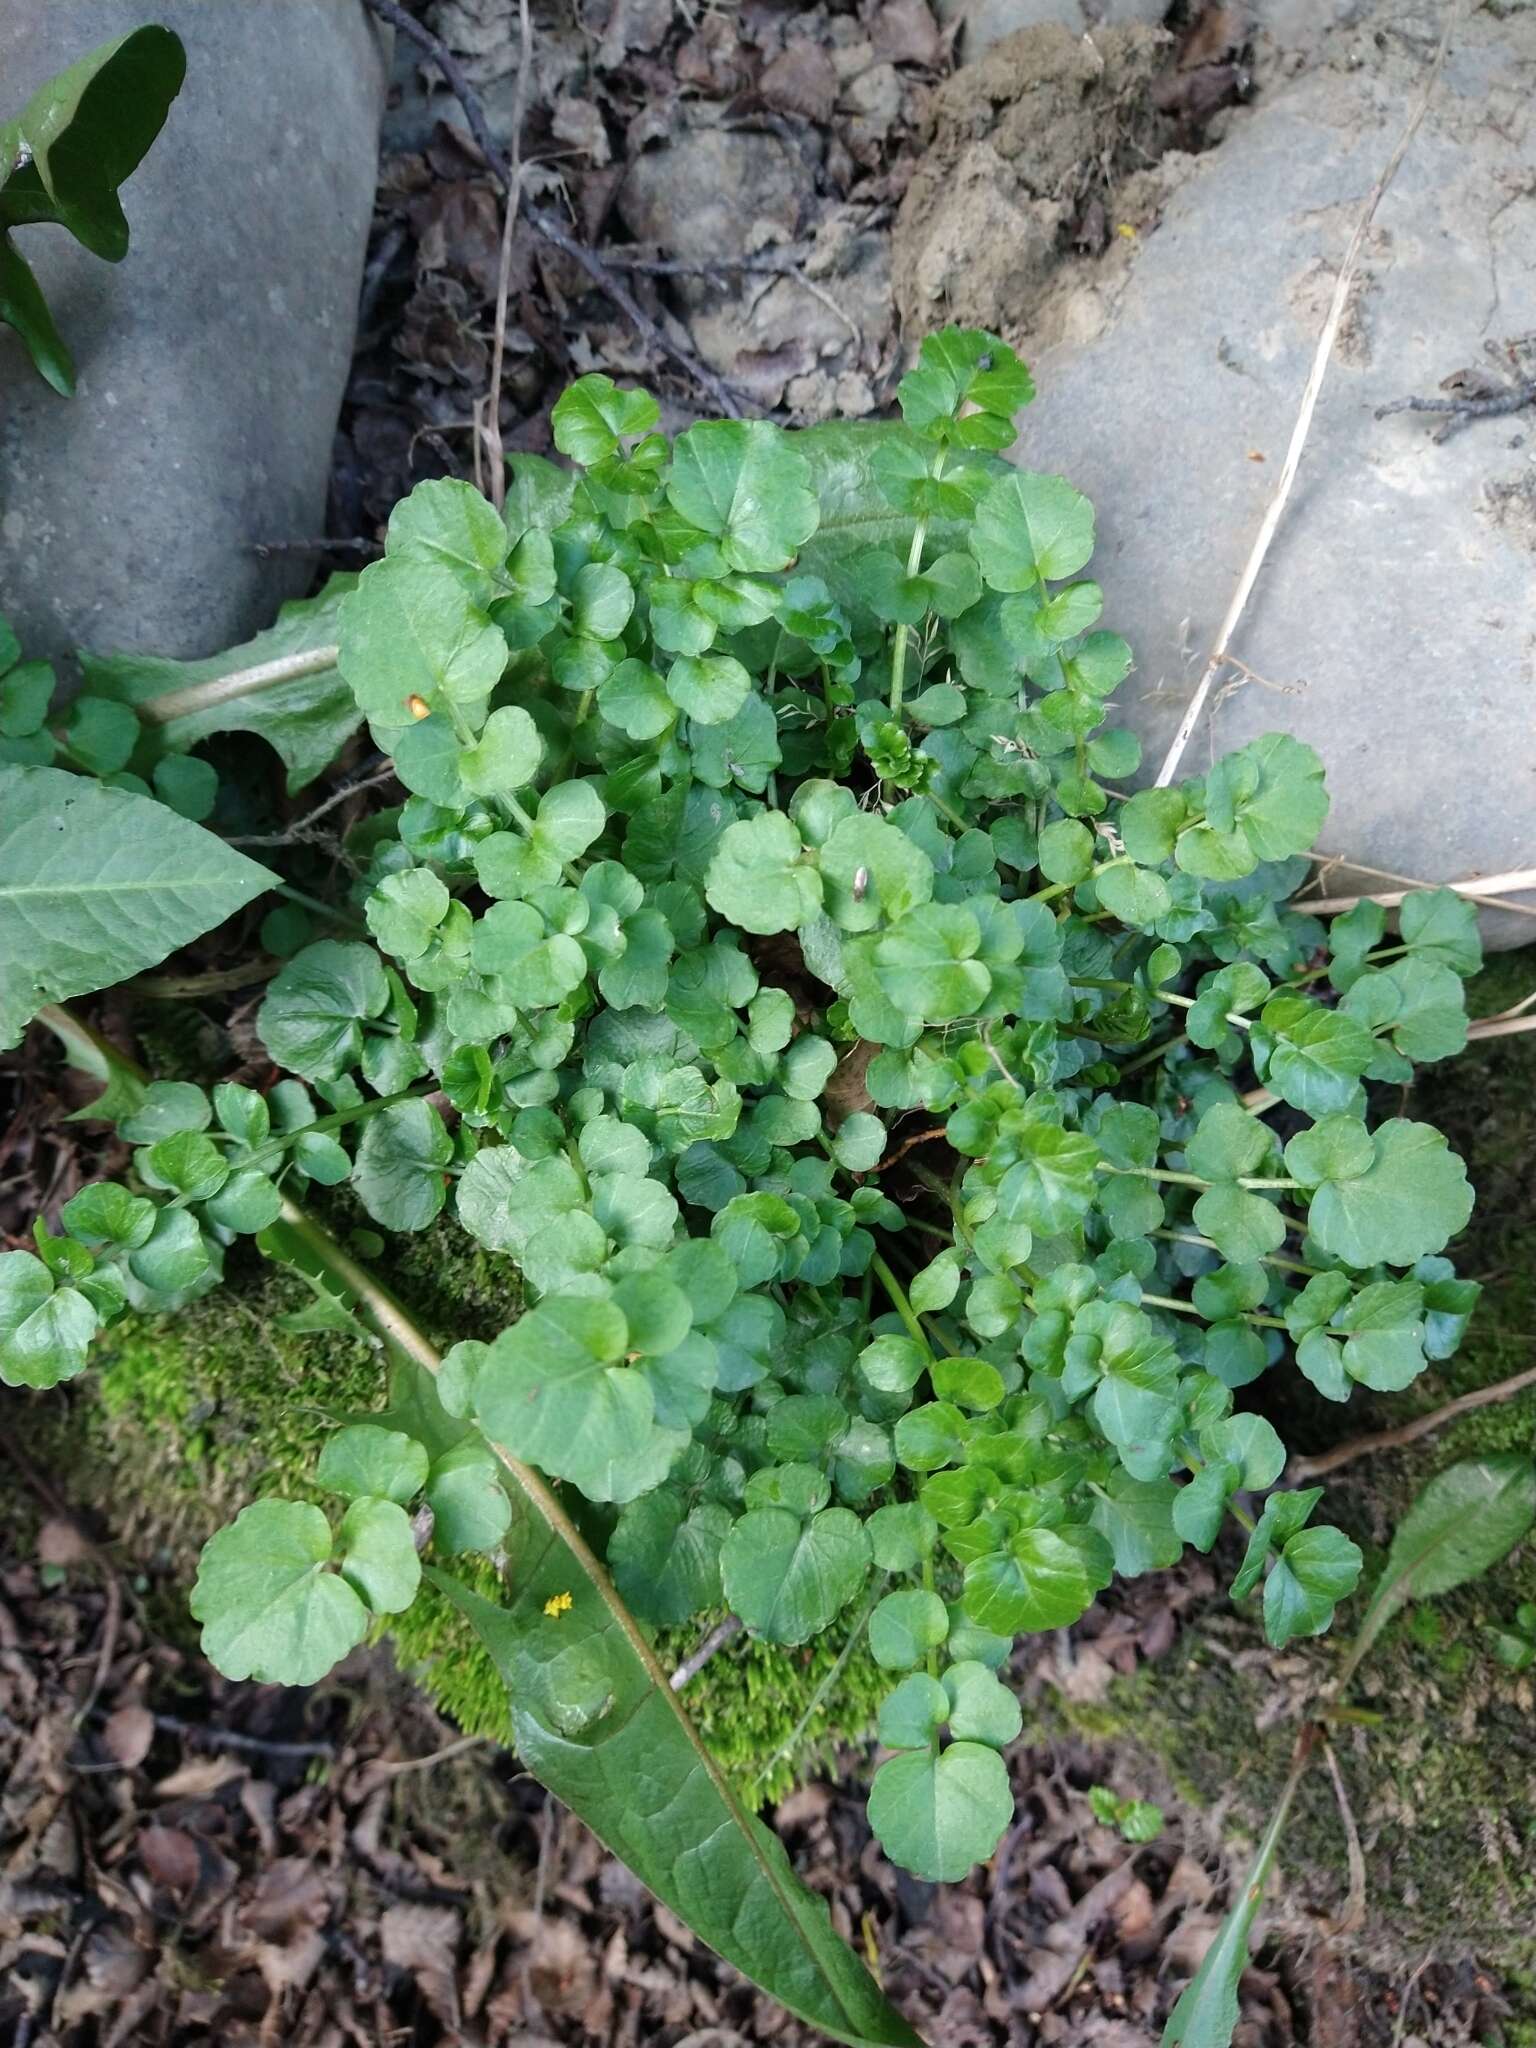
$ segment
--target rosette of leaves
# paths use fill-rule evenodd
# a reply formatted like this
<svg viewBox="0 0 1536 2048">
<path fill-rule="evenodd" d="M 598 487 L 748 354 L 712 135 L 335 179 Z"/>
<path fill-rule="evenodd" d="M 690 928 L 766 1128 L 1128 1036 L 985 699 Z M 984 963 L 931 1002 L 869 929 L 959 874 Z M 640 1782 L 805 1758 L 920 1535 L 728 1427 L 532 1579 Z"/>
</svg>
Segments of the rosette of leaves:
<svg viewBox="0 0 1536 2048">
<path fill-rule="evenodd" d="M 1429 1125 L 1373 1112 L 1372 1086 L 1455 1049 L 1461 981 L 1479 959 L 1471 907 L 1444 891 L 1410 896 L 1395 934 L 1370 915 L 1323 924 L 1286 906 L 1327 806 L 1317 757 L 1275 734 L 1173 788 L 1126 794 L 1139 749 L 1112 711 L 1132 653 L 1101 621 L 1091 507 L 1067 482 L 1000 462 L 1030 378 L 996 336 L 948 329 L 901 384 L 902 423 L 789 433 L 762 422 L 702 421 L 668 444 L 649 396 L 588 376 L 554 410 L 559 463 L 514 456 L 504 515 L 462 483 L 423 483 L 391 518 L 387 549 L 340 602 L 340 669 L 407 794 L 354 838 L 353 907 L 370 937 L 308 946 L 272 980 L 255 1025 L 281 1081 L 266 1094 L 151 1089 L 127 1121 L 136 1184 L 0 1275 L 0 1359 L 16 1378 L 79 1368 L 85 1316 L 46 1305 L 109 1272 L 139 1302 L 205 1283 L 234 1233 L 293 1259 L 287 1204 L 345 1180 L 381 1229 L 418 1230 L 444 1210 L 522 1272 L 527 1312 L 491 1342 L 461 1341 L 442 1360 L 433 1413 L 538 1480 L 530 1501 L 578 1500 L 604 1555 L 580 1566 L 626 1634 L 726 1609 L 781 1644 L 862 1629 L 891 1677 L 870 1817 L 888 1852 L 928 1878 L 956 1878 L 995 1848 L 1013 1809 L 1001 1752 L 1021 1726 L 1005 1670 L 1017 1636 L 1071 1625 L 1114 1579 L 1167 1568 L 1236 1519 L 1248 1532 L 1232 1597 L 1257 1601 L 1273 1644 L 1324 1630 L 1359 1577 L 1359 1551 L 1317 1516 L 1317 1493 L 1274 1493 L 1287 1453 L 1245 1391 L 1269 1372 L 1302 1372 L 1330 1399 L 1399 1388 L 1454 1348 L 1477 1294 L 1442 1255 L 1471 1208 L 1462 1165 Z M 197 1597 L 211 1651 L 269 1676 L 293 1676 L 294 1601 L 321 1603 L 334 1645 L 404 1589 L 404 1566 L 375 1601 L 340 1528 L 312 1511 L 219 1536 Z M 562 1582 L 513 1558 L 505 1611 L 462 1594 L 536 1721 L 519 1733 L 552 1768 L 623 1693 L 586 1635 L 560 1635 Z M 436 1506 L 444 1442 L 424 1433 L 430 1557 L 468 1541 L 515 1556 L 487 1513 Z M 349 1328 L 359 1302 L 296 1258 L 316 1292 L 313 1327 Z M 418 1410 L 397 1399 L 377 1426 L 410 1437 Z M 258 1580 L 277 1612 L 269 1632 L 252 1617 Z"/>
</svg>

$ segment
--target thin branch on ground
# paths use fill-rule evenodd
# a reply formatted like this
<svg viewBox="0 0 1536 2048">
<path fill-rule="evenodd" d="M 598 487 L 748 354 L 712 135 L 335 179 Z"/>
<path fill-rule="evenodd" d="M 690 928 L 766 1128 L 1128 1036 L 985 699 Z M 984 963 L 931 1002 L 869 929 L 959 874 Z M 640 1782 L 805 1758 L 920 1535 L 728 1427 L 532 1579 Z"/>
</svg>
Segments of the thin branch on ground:
<svg viewBox="0 0 1536 2048">
<path fill-rule="evenodd" d="M 876 1171 L 883 1174 L 899 1162 L 911 1151 L 922 1144 L 947 1138 L 947 1127 L 940 1126 L 923 1130 L 907 1138 L 881 1161 Z"/>
<path fill-rule="evenodd" d="M 316 822 L 350 798 L 397 779 L 393 762 L 386 762 L 382 767 L 362 778 L 343 784 L 321 803 L 280 833 L 259 835 L 230 835 L 225 843 L 238 846 L 279 847 L 313 840 Z"/>
<path fill-rule="evenodd" d="M 1448 9 L 1445 27 L 1418 102 L 1357 221 L 1342 262 L 1278 483 L 1198 684 L 1159 771 L 1155 786 L 1170 785 L 1226 658 L 1227 647 L 1255 585 L 1288 503 L 1367 232 L 1426 113 L 1443 64 L 1458 10 Z"/>
<path fill-rule="evenodd" d="M 625 315 L 648 345 L 672 359 L 729 417 L 741 417 L 741 404 L 729 387 L 688 348 L 673 339 L 641 308 L 633 295 L 599 255 L 571 235 L 555 217 L 533 203 L 522 193 L 520 211 L 539 235 L 575 263 Z M 513 166 L 492 135 L 481 102 L 463 70 L 444 43 L 395 0 L 363 0 L 366 7 L 414 43 L 435 64 L 462 107 L 472 135 L 493 174 L 507 190 L 514 184 Z"/>
<path fill-rule="evenodd" d="M 1515 1016 L 1473 1021 L 1468 1028 L 1468 1043 L 1478 1042 L 1536 1031 L 1536 1016 L 1530 1015 Z"/>
<path fill-rule="evenodd" d="M 1325 1733 L 1321 1738 L 1321 1748 L 1330 1773 L 1341 1819 L 1346 1835 L 1349 1878 L 1349 1888 L 1342 1914 L 1332 1923 L 1331 1932 L 1336 1936 L 1352 1932 L 1364 1923 L 1367 1898 L 1367 1874 L 1358 1830 L 1341 1770 L 1332 1744 Z"/>
<path fill-rule="evenodd" d="M 329 1742 L 268 1739 L 202 1723 L 195 1723 L 167 1714 L 155 1714 L 154 1721 L 156 1728 L 193 1744 L 203 1744 L 213 1748 L 288 1759 L 333 1758 L 336 1746 Z"/>
<path fill-rule="evenodd" d="M 1324 868 L 1342 866 L 1361 874 L 1406 883 L 1408 887 L 1292 901 L 1295 909 L 1318 915 L 1338 914 L 1354 908 L 1363 901 L 1373 901 L 1387 908 L 1400 907 L 1408 893 L 1445 888 L 1472 901 L 1536 918 L 1536 907 L 1504 901 L 1507 896 L 1524 893 L 1536 893 L 1536 868 L 1528 868 L 1459 881 L 1433 882 L 1373 868 L 1344 855 L 1313 855 Z"/>
<path fill-rule="evenodd" d="M 263 559 L 293 554 L 346 553 L 366 554 L 371 557 L 382 554 L 383 548 L 379 542 L 361 537 L 338 537 L 323 536 L 312 539 L 292 539 L 248 542 L 249 551 Z"/>
<path fill-rule="evenodd" d="M 1410 397 L 1393 401 L 1377 408 L 1374 415 L 1378 421 L 1403 412 L 1444 415 L 1465 423 L 1481 418 L 1506 416 L 1536 404 L 1536 379 L 1510 387 L 1507 392 L 1484 396 L 1433 398 Z"/>
<path fill-rule="evenodd" d="M 1433 1412 L 1395 1428 L 1363 1435 L 1316 1456 L 1291 1460 L 1286 1481 L 1292 1486 L 1310 1482 L 1376 1452 L 1405 1447 L 1468 1413 L 1512 1399 L 1529 1388 L 1536 1387 L 1536 1366 L 1503 1381 L 1463 1394 Z"/>
<path fill-rule="evenodd" d="M 720 1650 L 742 1633 L 743 1625 L 737 1616 L 729 1616 L 708 1632 L 696 1649 L 673 1671 L 669 1683 L 674 1692 L 681 1691 L 697 1676 Z"/>
<path fill-rule="evenodd" d="M 426 1755 L 398 1760 L 376 1760 L 366 1767 L 371 1779 L 392 1778 L 432 1767 L 479 1748 L 495 1746 L 491 1737 L 476 1735 L 462 1737 Z"/>
<path fill-rule="evenodd" d="M 651 257 L 639 252 L 611 249 L 604 251 L 603 261 L 611 266 L 662 277 L 696 276 L 717 279 L 722 273 L 790 279 L 814 297 L 845 326 L 856 343 L 863 340 L 858 325 L 829 292 L 806 274 L 800 264 L 788 256 L 720 257 L 708 259 L 682 259 Z"/>
<path fill-rule="evenodd" d="M 513 237 L 521 202 L 524 178 L 521 139 L 525 115 L 527 86 L 532 64 L 532 31 L 528 0 L 519 0 L 520 50 L 511 126 L 512 156 L 503 217 L 492 354 L 488 392 L 480 408 L 481 430 L 474 447 L 477 482 L 482 439 L 489 469 L 490 497 L 499 513 L 505 505 L 506 469 L 500 423 L 500 408 Z"/>
</svg>

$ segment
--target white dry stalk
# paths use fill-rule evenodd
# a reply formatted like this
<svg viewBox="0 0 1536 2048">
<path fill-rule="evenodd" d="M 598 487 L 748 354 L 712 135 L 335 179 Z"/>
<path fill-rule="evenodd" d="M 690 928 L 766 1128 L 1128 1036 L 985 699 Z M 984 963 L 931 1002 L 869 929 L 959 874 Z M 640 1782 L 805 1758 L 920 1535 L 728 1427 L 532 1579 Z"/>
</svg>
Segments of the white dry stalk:
<svg viewBox="0 0 1536 2048">
<path fill-rule="evenodd" d="M 1447 52 L 1456 14 L 1450 11 L 1420 99 L 1360 214 L 1340 268 L 1329 310 L 1318 344 L 1280 477 L 1198 685 L 1163 762 L 1155 787 L 1170 785 L 1201 715 L 1216 677 L 1227 659 L 1227 648 L 1254 587 L 1285 510 L 1292 489 L 1366 235 L 1383 196 L 1388 189 L 1427 110 Z"/>
<path fill-rule="evenodd" d="M 1469 900 L 1527 915 L 1536 915 L 1531 906 L 1502 902 L 1505 896 L 1536 891 L 1536 868 L 1527 868 L 1480 878 L 1440 883 L 1415 883 L 1409 888 L 1375 891 L 1313 899 L 1297 899 L 1292 907 L 1312 914 L 1331 915 L 1351 910 L 1364 900 L 1374 902 L 1385 908 L 1398 908 L 1408 895 L 1424 889 L 1444 888 Z"/>
</svg>

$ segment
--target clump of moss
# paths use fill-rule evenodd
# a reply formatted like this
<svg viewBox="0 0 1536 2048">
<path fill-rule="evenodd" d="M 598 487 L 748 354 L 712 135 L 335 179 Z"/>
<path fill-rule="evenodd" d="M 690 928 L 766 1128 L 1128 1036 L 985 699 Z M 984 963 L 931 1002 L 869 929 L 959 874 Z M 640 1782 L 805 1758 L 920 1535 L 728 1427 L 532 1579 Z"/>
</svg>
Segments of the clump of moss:
<svg viewBox="0 0 1536 2048">
<path fill-rule="evenodd" d="M 87 1383 L 24 1402 L 21 1428 L 31 1456 L 77 1505 L 98 1507 L 130 1554 L 159 1560 L 169 1585 L 190 1587 L 198 1548 L 213 1529 L 259 1493 L 311 1499 L 318 1444 L 333 1423 L 383 1405 L 386 1368 L 367 1342 L 340 1335 L 292 1335 L 278 1321 L 309 1298 L 300 1282 L 257 1258 L 233 1267 L 225 1285 L 173 1318 L 123 1321 L 104 1340 Z M 745 1792 L 761 1800 L 781 1797 L 838 1741 L 859 1738 L 870 1726 L 887 1682 L 866 1651 L 854 1653 L 798 1734 L 800 1717 L 839 1656 L 839 1639 L 791 1651 L 740 1639 L 712 1659 L 687 1690 L 688 1705 L 716 1756 Z M 520 1300 L 516 1270 L 445 1220 L 423 1235 L 391 1241 L 383 1267 L 436 1341 L 494 1334 L 516 1315 Z M 493 1664 L 456 1608 L 425 1586 L 410 1610 L 389 1627 L 398 1661 L 466 1732 L 508 1740 L 507 1695 Z M 658 1647 L 667 1664 L 687 1656 L 708 1623 L 663 1637 Z M 180 1596 L 160 1616 L 169 1633 L 189 1640 L 193 1626 Z M 461 1559 L 460 1575 L 490 1594 L 496 1583 L 492 1565 Z"/>
</svg>

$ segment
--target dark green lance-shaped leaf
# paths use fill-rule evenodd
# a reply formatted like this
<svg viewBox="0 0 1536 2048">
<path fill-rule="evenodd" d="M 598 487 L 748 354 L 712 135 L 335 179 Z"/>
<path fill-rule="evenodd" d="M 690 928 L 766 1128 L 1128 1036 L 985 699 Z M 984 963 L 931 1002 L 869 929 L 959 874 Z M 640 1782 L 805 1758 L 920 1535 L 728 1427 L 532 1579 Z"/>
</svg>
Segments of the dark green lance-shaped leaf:
<svg viewBox="0 0 1536 2048">
<path fill-rule="evenodd" d="M 102 46 L 41 86 L 17 118 L 0 127 L 0 314 L 17 328 L 45 379 L 66 397 L 74 385 L 71 362 L 32 278 L 8 239 L 10 228 L 25 223 L 52 222 L 65 226 L 91 253 L 118 262 L 128 250 L 129 228 L 117 193 L 158 135 L 185 75 L 185 54 L 178 36 L 162 26 L 145 26 Z M 18 265 L 25 282 L 10 274 Z"/>
<path fill-rule="evenodd" d="M 891 1860 L 931 1882 L 952 1882 L 964 1877 L 975 1864 L 991 1856 L 1014 1813 L 1014 1805 L 1006 1763 L 996 1750 L 981 1743 L 958 1741 L 935 1756 L 928 1749 L 912 1750 L 888 1760 L 876 1773 L 869 1795 L 868 1816 L 871 1827 Z"/>
<path fill-rule="evenodd" d="M 26 1024 L 42 1005 L 103 988 L 148 968 L 230 916 L 274 883 L 268 871 L 161 804 L 51 767 L 0 768 L 0 1050 L 16 1044 Z"/>
<path fill-rule="evenodd" d="M 808 2023 L 857 2048 L 922 2048 L 918 2038 L 883 2000 L 862 1967 L 832 1933 L 826 1904 L 799 1885 L 778 1842 L 749 1814 L 693 1729 L 640 1629 L 549 1486 L 500 1447 L 496 1449 L 520 1509 L 511 1528 L 504 1604 L 487 1601 L 438 1571 L 432 1584 L 464 1612 L 486 1644 L 508 1688 L 512 1736 L 522 1761 L 705 1940 Z M 319 1227 L 295 1208 L 288 1217 L 289 1239 L 344 1287 L 391 1350 L 405 1356 L 440 1422 L 445 1419 L 428 1380 L 443 1364 L 403 1309 Z"/>
<path fill-rule="evenodd" d="M 537 1522 L 527 1529 L 507 1578 L 502 1604 L 492 1603 L 433 1570 L 428 1578 L 472 1621 L 508 1688 L 513 1740 L 523 1763 L 592 1829 L 705 1941 L 807 2023 L 854 2048 L 922 2048 L 918 2038 L 884 2000 L 861 1966 L 832 1932 L 826 1904 L 802 1887 L 777 1840 L 748 1812 L 694 1731 L 643 1638 L 586 1548 L 574 1555 L 555 1530 Z"/>
<path fill-rule="evenodd" d="M 189 1605 L 203 1626 L 202 1647 L 212 1663 L 227 1677 L 285 1684 L 313 1684 L 364 1637 L 370 1612 L 353 1587 L 329 1568 L 333 1547 L 331 1527 L 319 1507 L 269 1498 L 252 1504 L 205 1545 Z"/>
<path fill-rule="evenodd" d="M 141 720 L 141 746 L 151 758 L 171 760 L 219 732 L 243 732 L 263 739 L 283 760 L 289 794 L 300 790 L 327 768 L 362 721 L 357 699 L 335 663 L 341 602 L 358 581 L 354 574 L 334 575 L 314 597 L 283 604 L 272 627 L 249 641 L 211 657 L 186 661 L 133 653 L 81 654 L 81 664 L 87 691 L 133 708 Z"/>
<path fill-rule="evenodd" d="M 1249 1963 L 1250 1938 L 1300 1773 L 1295 1767 L 1249 1870 L 1196 1973 L 1180 1997 L 1165 2027 L 1160 2048 L 1229 2048 L 1240 2017 L 1238 1984 Z"/>
<path fill-rule="evenodd" d="M 752 1509 L 735 1524 L 722 1550 L 722 1574 L 727 1601 L 748 1627 L 775 1643 L 803 1644 L 826 1629 L 862 1586 L 870 1566 L 870 1542 L 859 1518 L 846 1508 L 832 1506 L 804 1521 L 784 1508 Z"/>
<path fill-rule="evenodd" d="M 1407 1602 L 1448 1592 L 1490 1570 L 1536 1525 L 1536 1465 L 1528 1453 L 1509 1453 L 1462 1461 L 1441 1472 L 1427 1484 L 1398 1527 L 1357 1643 L 1357 1655 L 1363 1655 L 1394 1615 Z"/>
</svg>

